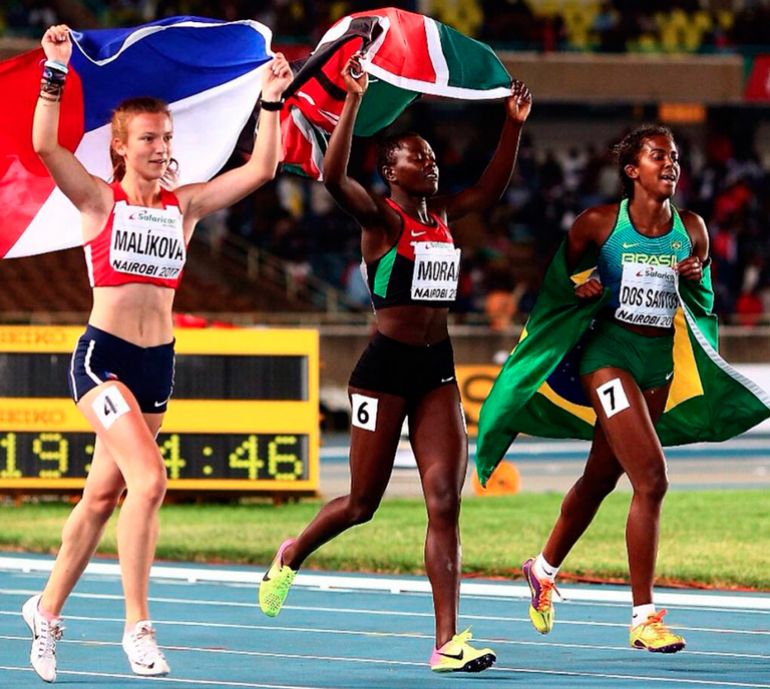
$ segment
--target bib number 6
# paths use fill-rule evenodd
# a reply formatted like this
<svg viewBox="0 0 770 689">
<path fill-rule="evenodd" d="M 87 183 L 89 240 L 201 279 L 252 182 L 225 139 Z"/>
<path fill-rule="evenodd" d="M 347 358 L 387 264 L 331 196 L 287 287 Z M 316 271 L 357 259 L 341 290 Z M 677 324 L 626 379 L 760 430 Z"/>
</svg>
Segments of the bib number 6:
<svg viewBox="0 0 770 689">
<path fill-rule="evenodd" d="M 378 404 L 379 399 L 368 396 L 354 393 L 351 395 L 352 409 L 352 417 L 351 421 L 353 426 L 370 431 L 375 431 L 376 427 Z"/>
</svg>

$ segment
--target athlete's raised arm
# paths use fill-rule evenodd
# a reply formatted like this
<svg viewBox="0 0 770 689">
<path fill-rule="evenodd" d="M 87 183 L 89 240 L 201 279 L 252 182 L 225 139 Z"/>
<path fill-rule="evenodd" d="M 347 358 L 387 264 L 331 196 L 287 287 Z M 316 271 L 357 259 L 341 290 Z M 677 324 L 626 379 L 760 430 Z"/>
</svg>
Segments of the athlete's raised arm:
<svg viewBox="0 0 770 689">
<path fill-rule="evenodd" d="M 450 222 L 471 212 L 484 210 L 490 207 L 501 198 L 510 181 L 516 160 L 522 128 L 531 110 L 532 96 L 529 89 L 523 82 L 513 81 L 511 94 L 505 101 L 506 117 L 494 155 L 479 179 L 474 185 L 456 194 L 435 198 L 430 204 L 431 210 L 446 213 L 446 218 Z"/>
<path fill-rule="evenodd" d="M 112 205 L 111 195 L 106 184 L 89 173 L 72 152 L 60 144 L 58 135 L 60 115 L 60 104 L 72 51 L 72 45 L 69 28 L 65 25 L 57 25 L 49 28 L 44 34 L 41 42 L 46 58 L 39 97 L 34 112 L 32 135 L 33 148 L 48 170 L 59 188 L 81 212 L 107 213 Z"/>
<path fill-rule="evenodd" d="M 245 164 L 216 177 L 208 182 L 186 185 L 175 190 L 188 220 L 194 222 L 218 210 L 232 205 L 275 177 L 281 151 L 280 121 L 281 97 L 292 78 L 291 68 L 282 53 L 276 53 L 275 57 L 265 70 L 262 92 L 262 105 L 259 117 L 259 124 L 251 157 Z"/>
<path fill-rule="evenodd" d="M 354 217 L 364 229 L 371 229 L 383 225 L 383 218 L 389 215 L 387 210 L 383 211 L 383 205 L 379 199 L 373 196 L 357 181 L 348 175 L 348 166 L 356 117 L 368 85 L 368 76 L 362 67 L 360 54 L 354 54 L 347 62 L 342 73 L 347 92 L 340 118 L 332 134 L 324 159 L 324 185 L 335 200 L 343 209 Z"/>
</svg>

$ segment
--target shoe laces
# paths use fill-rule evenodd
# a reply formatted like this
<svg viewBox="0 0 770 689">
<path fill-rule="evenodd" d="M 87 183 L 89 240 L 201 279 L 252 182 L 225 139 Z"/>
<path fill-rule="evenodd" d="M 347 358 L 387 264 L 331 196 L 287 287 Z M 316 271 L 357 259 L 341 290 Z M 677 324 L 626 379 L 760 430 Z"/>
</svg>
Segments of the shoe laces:
<svg viewBox="0 0 770 689">
<path fill-rule="evenodd" d="M 552 595 L 554 590 L 561 599 L 561 594 L 553 581 L 549 579 L 537 579 L 540 587 L 536 608 L 539 612 L 545 612 L 552 604 Z"/>
<path fill-rule="evenodd" d="M 661 610 L 648 616 L 647 620 L 641 625 L 651 634 L 656 638 L 661 640 L 673 634 L 671 631 L 662 621 L 667 612 L 666 608 Z"/>
<path fill-rule="evenodd" d="M 130 642 L 132 653 L 135 657 L 135 660 L 143 664 L 150 665 L 155 659 L 164 657 L 157 644 L 155 628 L 148 624 L 141 624 L 135 631 L 130 634 Z"/>
<path fill-rule="evenodd" d="M 38 642 L 37 649 L 39 658 L 55 656 L 55 650 L 56 642 L 62 638 L 64 627 L 60 620 L 48 621 L 43 618 L 40 624 L 39 631 Z"/>
</svg>

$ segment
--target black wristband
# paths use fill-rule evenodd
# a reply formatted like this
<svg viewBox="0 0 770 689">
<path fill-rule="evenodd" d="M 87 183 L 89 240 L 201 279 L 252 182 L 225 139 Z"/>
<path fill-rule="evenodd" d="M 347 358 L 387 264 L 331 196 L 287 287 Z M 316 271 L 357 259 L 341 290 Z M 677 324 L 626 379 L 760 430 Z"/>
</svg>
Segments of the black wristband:
<svg viewBox="0 0 770 689">
<path fill-rule="evenodd" d="M 276 111 L 282 110 L 284 103 L 283 99 L 276 101 L 268 101 L 260 100 L 260 109 L 271 112 Z"/>
</svg>

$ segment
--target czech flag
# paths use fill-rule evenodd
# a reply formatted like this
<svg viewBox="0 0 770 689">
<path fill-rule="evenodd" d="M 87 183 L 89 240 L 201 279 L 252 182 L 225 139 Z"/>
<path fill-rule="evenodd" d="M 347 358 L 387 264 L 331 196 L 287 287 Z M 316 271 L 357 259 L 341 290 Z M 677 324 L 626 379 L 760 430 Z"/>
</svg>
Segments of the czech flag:
<svg viewBox="0 0 770 689">
<path fill-rule="evenodd" d="M 220 170 L 231 154 L 243 128 L 252 113 L 261 89 L 262 67 L 272 59 L 270 28 L 254 21 L 225 22 L 193 17 L 175 17 L 132 28 L 72 32 L 73 52 L 61 106 L 60 142 L 73 152 L 91 173 L 109 181 L 112 169 L 109 156 L 111 112 L 124 99 L 141 96 L 158 97 L 168 102 L 174 116 L 174 157 L 180 162 L 180 184 L 207 180 Z M 0 206 L 4 215 L 0 228 L 0 258 L 20 257 L 81 245 L 80 216 L 72 204 L 59 192 L 32 147 L 31 138 L 33 113 L 37 100 L 44 56 L 41 48 L 0 63 L 0 91 L 6 95 L 0 114 Z"/>
</svg>

